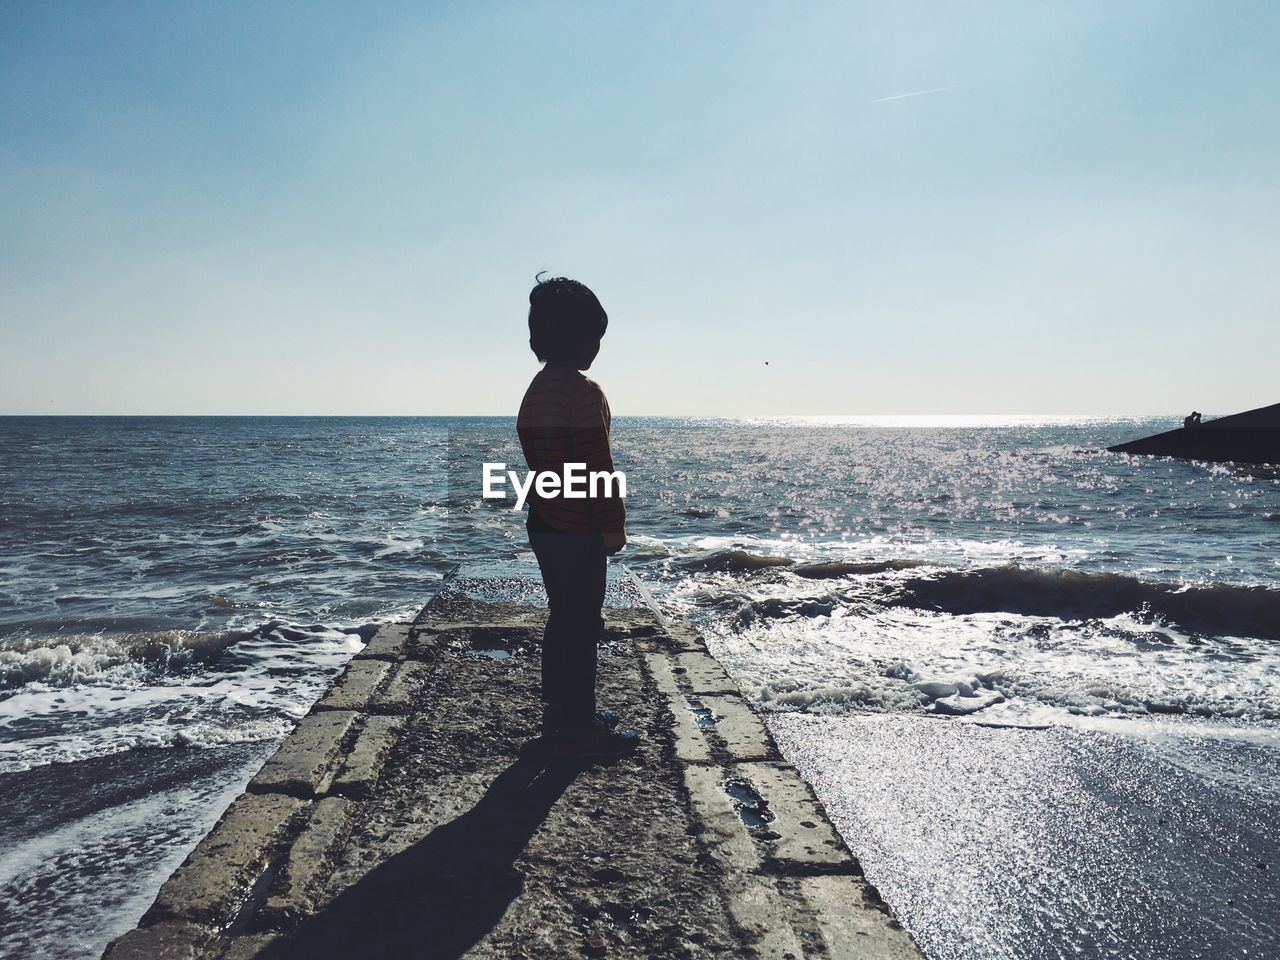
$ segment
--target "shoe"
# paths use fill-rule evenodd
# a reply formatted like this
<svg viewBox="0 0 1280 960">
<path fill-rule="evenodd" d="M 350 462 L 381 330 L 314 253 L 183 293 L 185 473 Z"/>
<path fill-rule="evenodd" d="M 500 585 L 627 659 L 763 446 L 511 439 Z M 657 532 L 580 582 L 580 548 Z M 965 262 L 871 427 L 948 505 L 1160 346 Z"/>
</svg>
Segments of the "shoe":
<svg viewBox="0 0 1280 960">
<path fill-rule="evenodd" d="M 633 730 L 618 730 L 609 728 L 598 719 L 594 724 L 580 730 L 562 730 L 545 738 L 546 753 L 560 758 L 582 760 L 601 760 L 618 758 L 633 752 L 639 744 L 641 737 Z"/>
<path fill-rule="evenodd" d="M 612 731 L 620 724 L 620 718 L 612 709 L 603 709 L 595 712 L 595 720 L 602 724 L 607 731 Z M 543 721 L 543 736 L 552 737 L 556 736 L 561 732 L 562 726 L 553 713 L 548 710 L 544 710 Z"/>
</svg>

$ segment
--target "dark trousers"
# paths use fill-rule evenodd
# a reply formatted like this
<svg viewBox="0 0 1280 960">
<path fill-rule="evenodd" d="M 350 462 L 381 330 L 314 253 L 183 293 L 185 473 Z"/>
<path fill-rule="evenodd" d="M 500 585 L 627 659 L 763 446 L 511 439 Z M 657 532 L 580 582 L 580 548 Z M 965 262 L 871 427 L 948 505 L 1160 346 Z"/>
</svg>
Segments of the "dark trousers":
<svg viewBox="0 0 1280 960">
<path fill-rule="evenodd" d="M 603 629 L 602 608 L 605 594 L 607 558 L 600 535 L 565 533 L 549 526 L 531 508 L 527 524 L 530 544 L 537 558 L 548 597 L 549 614 L 542 643 L 542 697 L 548 716 L 567 726 L 588 724 L 594 719 L 597 646 Z"/>
</svg>

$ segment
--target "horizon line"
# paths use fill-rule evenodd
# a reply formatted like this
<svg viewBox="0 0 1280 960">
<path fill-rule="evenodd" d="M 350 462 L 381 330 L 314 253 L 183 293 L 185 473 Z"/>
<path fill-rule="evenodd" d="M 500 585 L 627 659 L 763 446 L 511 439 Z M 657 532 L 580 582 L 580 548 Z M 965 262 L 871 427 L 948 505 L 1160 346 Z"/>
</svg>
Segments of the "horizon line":
<svg viewBox="0 0 1280 960">
<path fill-rule="evenodd" d="M 797 419 L 868 419 L 909 418 L 954 419 L 987 417 L 1075 419 L 1160 417 L 1180 415 L 1170 411 L 1041 413 L 1037 412 L 1006 412 L 921 413 L 812 413 L 798 414 L 662 413 L 638 413 L 616 414 L 613 419 L 644 418 L 651 419 L 674 418 L 732 419 L 739 420 Z M 276 418 L 391 419 L 456 418 L 487 419 L 502 418 L 515 419 L 516 413 L 0 413 L 0 419 L 107 418 L 218 418 L 225 419 Z"/>
</svg>

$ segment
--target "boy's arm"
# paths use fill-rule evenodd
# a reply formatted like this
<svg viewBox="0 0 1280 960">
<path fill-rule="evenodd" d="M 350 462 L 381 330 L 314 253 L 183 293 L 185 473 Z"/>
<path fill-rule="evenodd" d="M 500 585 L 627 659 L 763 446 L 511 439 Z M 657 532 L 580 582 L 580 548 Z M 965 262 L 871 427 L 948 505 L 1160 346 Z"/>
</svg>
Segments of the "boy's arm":
<svg viewBox="0 0 1280 960">
<path fill-rule="evenodd" d="M 607 401 L 599 388 L 592 384 L 592 388 L 573 412 L 571 427 L 573 462 L 584 462 L 588 475 L 597 472 L 614 472 L 614 467 L 609 440 L 610 416 Z M 588 500 L 594 523 L 604 539 L 609 553 L 619 551 L 625 544 L 625 507 L 616 482 L 612 487 L 612 495 L 608 497 L 595 497 Z"/>
</svg>

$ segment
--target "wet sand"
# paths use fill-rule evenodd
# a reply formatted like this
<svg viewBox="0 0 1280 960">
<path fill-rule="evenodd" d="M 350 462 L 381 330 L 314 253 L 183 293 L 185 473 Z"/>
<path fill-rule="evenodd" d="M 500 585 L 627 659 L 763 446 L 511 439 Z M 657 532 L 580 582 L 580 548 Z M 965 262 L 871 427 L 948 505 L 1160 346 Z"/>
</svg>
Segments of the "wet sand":
<svg viewBox="0 0 1280 960">
<path fill-rule="evenodd" d="M 1279 772 L 1274 747 L 1223 725 L 1127 720 L 1092 729 L 988 727 L 947 718 L 774 714 L 769 725 L 787 756 L 813 785 L 835 823 L 927 956 L 963 960 L 1056 960 L 1067 942 L 1075 956 L 1135 960 L 1276 957 L 1280 934 L 1276 889 L 1280 860 L 1280 806 L 1272 795 Z"/>
</svg>

